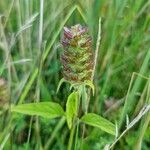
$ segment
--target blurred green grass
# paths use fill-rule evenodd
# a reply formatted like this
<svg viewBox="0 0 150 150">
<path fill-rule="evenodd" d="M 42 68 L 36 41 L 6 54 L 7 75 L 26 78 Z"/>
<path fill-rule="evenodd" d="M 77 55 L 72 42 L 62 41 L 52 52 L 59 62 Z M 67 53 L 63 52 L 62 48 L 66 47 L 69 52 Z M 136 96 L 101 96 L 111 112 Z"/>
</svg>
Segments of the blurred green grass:
<svg viewBox="0 0 150 150">
<path fill-rule="evenodd" d="M 20 103 L 32 102 L 38 99 L 42 101 L 56 101 L 65 107 L 66 99 L 69 93 L 68 86 L 64 85 L 56 96 L 56 89 L 59 81 L 62 77 L 61 70 L 61 65 L 59 59 L 62 49 L 60 41 L 64 25 L 69 26 L 80 23 L 80 24 L 88 26 L 93 38 L 93 51 L 95 50 L 98 30 L 98 18 L 102 17 L 102 31 L 100 48 L 94 82 L 96 87 L 96 92 L 95 96 L 91 98 L 90 106 L 89 110 L 104 115 L 106 110 L 106 103 L 111 104 L 121 101 L 117 109 L 111 111 L 106 115 L 110 120 L 120 122 L 121 130 L 125 127 L 125 117 L 127 113 L 129 118 L 133 119 L 145 103 L 145 95 L 150 91 L 147 91 L 147 85 L 149 81 L 137 76 L 133 81 L 129 95 L 129 100 L 123 109 L 124 100 L 127 94 L 132 74 L 134 72 L 140 73 L 144 76 L 149 77 L 150 73 L 150 12 L 150 0 L 140 0 L 136 1 L 132 0 L 112 0 L 108 1 L 102 0 L 65 0 L 67 1 L 59 0 L 52 1 L 44 0 L 43 19 L 43 31 L 40 30 L 40 0 L 2 0 L 0 3 L 0 76 L 5 78 L 8 81 L 9 89 L 11 93 L 11 103 L 15 104 Z M 0 114 L 0 145 L 4 143 L 5 149 L 25 149 L 27 146 L 31 149 L 39 149 L 47 145 L 47 149 L 65 149 L 67 144 L 68 130 L 63 121 L 60 123 L 57 119 L 47 123 L 44 119 L 40 119 L 37 127 L 34 118 L 20 116 L 16 122 L 10 120 L 10 116 L 4 109 Z M 87 128 L 87 137 L 84 142 L 85 149 L 101 149 L 107 143 L 112 142 L 113 138 L 95 129 Z M 134 143 L 136 143 L 136 137 L 140 135 L 139 124 L 128 134 L 134 137 L 130 143 L 131 136 L 125 136 L 118 144 L 118 149 L 133 149 Z M 148 149 L 150 132 L 148 132 L 142 144 L 143 149 Z M 62 130 L 54 133 L 56 127 Z M 40 43 L 40 34 L 42 34 L 42 43 Z M 35 136 L 38 136 L 38 145 L 36 140 Z M 31 128 L 31 135 L 28 141 L 30 131 Z M 132 106 L 129 110 L 128 111 L 128 106 Z"/>
</svg>

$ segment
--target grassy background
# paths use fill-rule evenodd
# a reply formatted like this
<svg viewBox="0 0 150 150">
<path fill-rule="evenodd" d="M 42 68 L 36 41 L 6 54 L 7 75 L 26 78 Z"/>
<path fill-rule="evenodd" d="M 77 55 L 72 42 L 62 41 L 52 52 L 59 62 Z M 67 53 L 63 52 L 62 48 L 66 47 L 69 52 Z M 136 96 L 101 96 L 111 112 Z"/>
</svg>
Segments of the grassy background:
<svg viewBox="0 0 150 150">
<path fill-rule="evenodd" d="M 61 65 L 59 59 L 62 49 L 60 41 L 64 25 L 69 26 L 80 23 L 80 24 L 88 26 L 93 39 L 93 51 L 95 50 L 97 37 L 99 16 L 102 18 L 102 28 L 101 41 L 94 83 L 96 87 L 96 93 L 94 97 L 91 97 L 89 111 L 97 113 L 105 117 L 113 122 L 117 122 L 121 132 L 126 127 L 125 119 L 127 113 L 130 121 L 134 118 L 145 104 L 150 102 L 149 97 L 149 80 L 145 79 L 138 75 L 133 74 L 134 71 L 141 74 L 145 77 L 150 77 L 150 0 L 84 0 L 54 0 L 44 0 L 44 5 L 42 10 L 42 0 L 0 0 L 0 76 L 7 80 L 11 97 L 11 103 L 14 104 L 38 101 L 53 101 L 61 104 L 65 108 L 66 99 L 69 94 L 68 85 L 61 86 L 60 92 L 56 95 L 56 89 L 59 81 L 62 77 L 61 70 Z M 11 121 L 11 114 L 3 108 L 5 105 L 1 101 L 0 118 L 0 145 L 6 149 L 65 149 L 68 142 L 69 131 L 63 119 L 57 119 L 50 121 L 41 118 L 37 119 L 33 117 L 18 115 L 17 119 Z M 149 116 L 147 115 L 126 134 L 117 144 L 116 149 L 140 149 L 140 143 L 143 150 L 148 150 L 150 146 L 150 137 Z M 114 139 L 110 136 L 95 128 L 87 127 L 86 137 L 83 141 L 83 149 L 95 150 L 102 149 L 106 144 L 111 143 Z"/>
</svg>

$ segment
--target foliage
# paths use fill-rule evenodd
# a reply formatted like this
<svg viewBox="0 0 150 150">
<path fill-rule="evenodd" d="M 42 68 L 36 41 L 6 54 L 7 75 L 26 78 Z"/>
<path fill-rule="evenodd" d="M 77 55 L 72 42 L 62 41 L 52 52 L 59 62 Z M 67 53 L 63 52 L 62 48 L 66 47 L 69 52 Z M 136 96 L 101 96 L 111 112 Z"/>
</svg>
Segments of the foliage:
<svg viewBox="0 0 150 150">
<path fill-rule="evenodd" d="M 150 71 L 149 67 L 150 57 L 150 37 L 149 33 L 150 19 L 149 13 L 150 11 L 150 2 L 146 0 L 139 0 L 135 1 L 127 0 L 114 0 L 110 1 L 100 0 L 68 0 L 64 1 L 56 0 L 55 1 L 37 0 L 4 0 L 0 2 L 0 79 L 6 81 L 8 92 L 4 92 L 5 96 L 0 97 L 0 149 L 66 149 L 68 145 L 68 139 L 71 131 L 68 127 L 66 121 L 67 113 L 63 111 L 66 107 L 67 100 L 70 93 L 79 92 L 79 96 L 84 105 L 79 107 L 77 119 L 73 109 L 71 117 L 76 124 L 74 129 L 73 144 L 76 148 L 100 150 L 104 148 L 106 144 L 112 145 L 124 131 L 128 131 L 114 144 L 114 149 L 149 149 L 149 139 L 150 135 L 149 122 L 149 111 L 136 122 L 132 122 L 139 114 L 144 106 L 148 106 L 150 89 L 149 83 L 150 79 Z M 94 81 L 90 83 L 85 83 L 78 92 L 74 89 L 79 85 L 64 84 L 57 86 L 62 77 L 62 66 L 59 59 L 63 52 L 63 49 L 60 43 L 62 36 L 64 26 L 70 27 L 76 24 L 80 24 L 89 28 L 89 32 L 92 37 L 92 51 L 99 49 L 94 77 Z M 98 123 L 104 118 L 108 121 L 114 134 L 114 126 L 111 122 L 115 123 L 115 127 L 118 134 L 114 141 L 114 136 L 103 131 L 102 124 Z M 16 118 L 12 115 L 11 106 L 13 111 L 17 110 L 28 115 L 18 115 Z M 85 122 L 93 127 L 84 124 L 82 119 L 90 113 L 94 114 L 94 118 L 88 118 Z M 41 103 L 48 104 L 38 108 L 38 114 L 36 105 L 41 105 Z M 131 122 L 133 126 L 128 130 L 126 128 Z M 101 36 L 99 36 L 99 30 L 100 24 L 102 29 Z M 36 117 L 35 115 L 43 116 L 39 111 L 44 112 L 44 117 Z M 82 89 L 88 95 L 81 94 Z M 29 115 L 29 108 L 34 110 Z M 52 111 L 54 107 L 60 111 Z M 89 91 L 92 87 L 94 94 Z M 58 86 L 59 93 L 55 93 Z M 90 100 L 87 105 L 86 98 Z M 98 23 L 101 16 L 101 24 Z M 55 118 L 57 115 L 62 117 Z M 86 102 L 87 106 L 83 107 Z M 85 125 L 84 133 L 82 132 Z"/>
</svg>

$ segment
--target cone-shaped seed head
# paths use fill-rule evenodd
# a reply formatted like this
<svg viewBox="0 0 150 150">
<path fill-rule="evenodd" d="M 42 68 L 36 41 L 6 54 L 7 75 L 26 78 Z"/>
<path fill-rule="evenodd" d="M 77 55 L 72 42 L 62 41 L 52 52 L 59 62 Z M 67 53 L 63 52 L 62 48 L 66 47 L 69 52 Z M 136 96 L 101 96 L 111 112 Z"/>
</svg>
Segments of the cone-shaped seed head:
<svg viewBox="0 0 150 150">
<path fill-rule="evenodd" d="M 93 67 L 93 63 L 92 44 L 92 39 L 88 32 L 88 29 L 78 24 L 74 26 L 73 26 L 70 28 L 64 27 L 64 32 L 62 40 L 62 44 L 64 48 L 64 51 L 62 55 L 61 56 L 61 61 L 63 65 L 63 73 L 64 77 L 67 81 L 74 82 L 83 82 L 86 80 L 91 80 L 92 73 Z"/>
</svg>

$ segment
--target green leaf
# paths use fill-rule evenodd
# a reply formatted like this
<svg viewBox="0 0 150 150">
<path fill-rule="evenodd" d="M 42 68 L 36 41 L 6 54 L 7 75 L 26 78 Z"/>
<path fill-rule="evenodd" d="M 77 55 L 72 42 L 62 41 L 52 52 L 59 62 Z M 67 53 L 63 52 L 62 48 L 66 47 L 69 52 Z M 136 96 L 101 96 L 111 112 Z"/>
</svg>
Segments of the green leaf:
<svg viewBox="0 0 150 150">
<path fill-rule="evenodd" d="M 97 127 L 104 131 L 113 135 L 115 135 L 115 129 L 116 131 L 115 126 L 115 125 L 106 119 L 96 114 L 92 113 L 89 113 L 85 115 L 80 119 L 83 123 L 90 125 L 94 127 Z"/>
<path fill-rule="evenodd" d="M 65 82 L 65 79 L 63 78 L 59 81 L 56 93 L 58 93 L 59 90 L 63 82 Z"/>
<path fill-rule="evenodd" d="M 40 116 L 46 118 L 52 119 L 53 118 L 59 117 L 64 115 L 64 112 L 62 108 L 59 104 L 51 102 L 41 102 L 39 103 L 35 103 L 23 104 L 15 106 L 12 106 L 11 110 L 12 112 L 16 112 L 29 115 L 33 116 L 34 115 Z"/>
<path fill-rule="evenodd" d="M 78 104 L 78 93 L 76 92 L 72 92 L 68 97 L 68 99 L 66 105 L 66 114 L 67 122 L 69 129 L 71 129 L 74 116 L 77 116 Z"/>
<path fill-rule="evenodd" d="M 92 90 L 94 96 L 95 91 L 95 88 L 93 82 L 89 80 L 86 80 L 85 83 L 85 85 L 89 86 Z"/>
<path fill-rule="evenodd" d="M 70 84 L 72 83 L 68 81 L 63 78 L 59 81 L 56 93 L 58 93 L 58 92 L 60 88 L 64 81 L 65 82 Z"/>
</svg>

